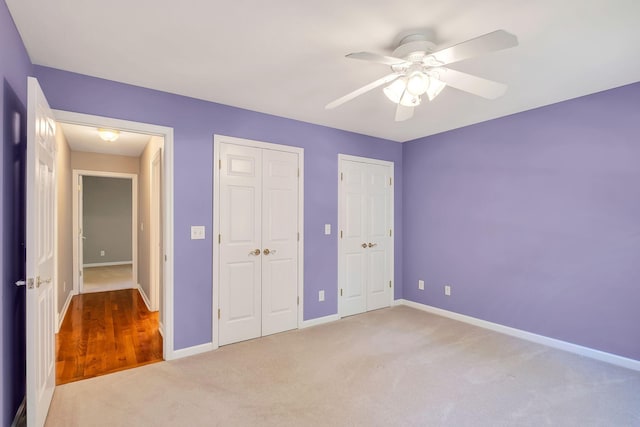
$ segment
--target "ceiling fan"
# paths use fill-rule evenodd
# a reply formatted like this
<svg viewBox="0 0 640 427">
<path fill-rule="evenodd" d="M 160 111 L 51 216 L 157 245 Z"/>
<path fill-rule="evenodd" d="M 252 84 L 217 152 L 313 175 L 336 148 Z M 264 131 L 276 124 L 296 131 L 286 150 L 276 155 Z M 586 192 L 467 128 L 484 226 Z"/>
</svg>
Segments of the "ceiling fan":
<svg viewBox="0 0 640 427">
<path fill-rule="evenodd" d="M 403 38 L 390 57 L 368 52 L 359 52 L 346 55 L 346 57 L 389 65 L 393 72 L 325 105 L 327 109 L 332 109 L 382 85 L 389 84 L 383 90 L 386 96 L 397 105 L 395 121 L 403 121 L 413 117 L 414 107 L 419 106 L 425 94 L 430 102 L 447 86 L 489 99 L 498 98 L 506 92 L 506 85 L 445 67 L 446 65 L 483 54 L 513 47 L 519 44 L 516 36 L 503 30 L 498 30 L 440 50 L 435 50 L 436 46 L 432 40 L 434 34 L 424 33 L 411 34 Z"/>
</svg>

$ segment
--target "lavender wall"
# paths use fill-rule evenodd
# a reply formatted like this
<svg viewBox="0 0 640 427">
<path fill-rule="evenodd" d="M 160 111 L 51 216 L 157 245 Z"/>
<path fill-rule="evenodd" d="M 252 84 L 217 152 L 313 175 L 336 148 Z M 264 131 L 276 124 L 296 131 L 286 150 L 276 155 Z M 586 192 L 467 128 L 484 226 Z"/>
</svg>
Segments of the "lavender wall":
<svg viewBox="0 0 640 427">
<path fill-rule="evenodd" d="M 0 163 L 4 169 L 0 176 L 0 195 L 3 205 L 0 211 L 0 222 L 2 226 L 2 243 L 0 247 L 0 269 L 2 280 L 0 287 L 0 367 L 1 371 L 0 398 L 0 425 L 10 425 L 17 409 L 24 396 L 25 389 L 24 308 L 25 297 L 24 290 L 16 288 L 14 284 L 20 265 L 19 250 L 14 247 L 15 240 L 24 236 L 7 236 L 15 233 L 14 215 L 16 211 L 11 194 L 14 187 L 14 176 L 9 169 L 13 164 L 13 159 L 7 158 L 14 153 L 11 119 L 14 112 L 23 113 L 26 102 L 26 91 L 27 75 L 32 71 L 31 64 L 8 10 L 5 1 L 0 1 L 0 74 L 2 78 L 0 105 L 0 126 L 3 146 L 0 150 Z"/>
<path fill-rule="evenodd" d="M 631 85 L 414 141 L 404 145 L 404 295 L 407 299 L 581 345 L 640 360 L 640 342 L 638 338 L 640 285 L 640 83 Z M 452 284 L 452 296 L 444 297 L 443 284 Z M 426 280 L 426 290 L 418 291 L 417 279 Z"/>
<path fill-rule="evenodd" d="M 92 114 L 173 127 L 175 140 L 174 237 L 175 260 L 174 295 L 175 319 L 175 348 L 179 349 L 208 342 L 211 338 L 212 228 L 212 190 L 213 134 L 220 134 L 305 148 L 305 272 L 304 319 L 311 319 L 337 313 L 337 243 L 335 231 L 331 236 L 324 236 L 324 223 L 337 224 L 337 154 L 342 153 L 394 161 L 396 178 L 396 236 L 402 236 L 402 145 L 388 141 L 203 101 L 43 67 L 35 66 L 35 72 L 52 108 Z M 204 241 L 190 240 L 189 225 L 206 225 L 208 238 Z M 396 263 L 400 264 L 402 257 L 401 237 L 396 237 Z M 317 302 L 317 296 L 320 289 L 326 289 L 326 302 Z M 397 268 L 395 282 L 402 283 L 402 270 Z M 396 286 L 397 297 L 401 296 L 401 286 Z"/>
</svg>

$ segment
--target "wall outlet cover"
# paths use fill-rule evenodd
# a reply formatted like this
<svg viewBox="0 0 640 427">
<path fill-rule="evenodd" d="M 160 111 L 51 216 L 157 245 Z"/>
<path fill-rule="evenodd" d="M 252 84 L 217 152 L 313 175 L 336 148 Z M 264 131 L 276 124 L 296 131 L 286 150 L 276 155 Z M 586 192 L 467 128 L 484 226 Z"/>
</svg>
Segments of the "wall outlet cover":
<svg viewBox="0 0 640 427">
<path fill-rule="evenodd" d="M 445 285 L 444 290 L 446 296 L 450 296 L 451 294 L 451 286 L 449 285 Z"/>
<path fill-rule="evenodd" d="M 200 240 L 205 239 L 205 226 L 191 226 L 191 240 Z"/>
<path fill-rule="evenodd" d="M 319 301 L 321 301 L 321 302 L 325 300 L 325 292 L 324 290 L 320 290 L 318 296 Z"/>
<path fill-rule="evenodd" d="M 420 290 L 424 290 L 425 288 L 424 280 L 419 280 L 418 283 L 418 289 Z"/>
</svg>

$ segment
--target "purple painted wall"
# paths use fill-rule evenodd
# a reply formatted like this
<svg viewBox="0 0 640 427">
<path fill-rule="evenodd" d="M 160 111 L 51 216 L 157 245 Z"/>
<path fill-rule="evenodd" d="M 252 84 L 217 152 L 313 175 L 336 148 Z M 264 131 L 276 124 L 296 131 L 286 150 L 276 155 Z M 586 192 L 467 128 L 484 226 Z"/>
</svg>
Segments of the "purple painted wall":
<svg viewBox="0 0 640 427">
<path fill-rule="evenodd" d="M 640 82 L 623 87 L 421 139 L 404 145 L 404 298 L 573 343 L 640 360 L 640 160 Z M 444 284 L 452 285 L 452 296 L 444 297 Z M 417 279 L 425 279 L 426 290 L 418 290 Z"/>
<path fill-rule="evenodd" d="M 402 236 L 402 145 L 379 139 L 180 96 L 48 68 L 36 66 L 35 71 L 52 108 L 174 127 L 175 144 L 174 180 L 175 208 L 174 216 L 175 239 L 174 243 L 175 265 L 174 291 L 175 319 L 175 348 L 179 349 L 211 341 L 212 225 L 213 134 L 220 134 L 305 148 L 305 272 L 304 319 L 311 319 L 337 313 L 337 241 L 335 232 L 337 221 L 337 154 L 342 153 L 395 161 L 395 188 L 396 236 Z M 190 240 L 189 225 L 206 225 L 207 240 Z M 396 263 L 400 265 L 402 257 L 402 237 L 396 237 Z M 332 223 L 334 232 L 331 236 L 324 236 L 324 223 Z M 318 303 L 317 296 L 320 289 L 326 290 L 326 300 Z M 395 283 L 402 283 L 402 269 L 396 268 Z M 401 286 L 396 286 L 396 298 L 401 297 Z"/>
<path fill-rule="evenodd" d="M 23 112 L 27 95 L 26 89 L 27 75 L 33 70 L 30 61 L 4 1 L 0 5 L 0 69 L 2 94 L 0 98 L 0 126 L 3 146 L 0 150 L 0 162 L 3 168 L 0 178 L 0 194 L 3 204 L 0 214 L 0 221 L 3 230 L 0 248 L 0 269 L 2 280 L 0 287 L 0 367 L 1 371 L 0 398 L 0 425 L 10 425 L 17 409 L 24 396 L 25 388 L 24 311 L 24 289 L 19 289 L 14 286 L 18 251 L 12 245 L 14 239 L 5 234 L 15 225 L 11 217 L 14 211 L 11 195 L 7 189 L 13 187 L 12 174 L 7 170 L 7 164 L 12 164 L 13 160 L 4 156 L 11 151 L 6 145 L 12 138 L 10 119 L 14 112 Z"/>
</svg>

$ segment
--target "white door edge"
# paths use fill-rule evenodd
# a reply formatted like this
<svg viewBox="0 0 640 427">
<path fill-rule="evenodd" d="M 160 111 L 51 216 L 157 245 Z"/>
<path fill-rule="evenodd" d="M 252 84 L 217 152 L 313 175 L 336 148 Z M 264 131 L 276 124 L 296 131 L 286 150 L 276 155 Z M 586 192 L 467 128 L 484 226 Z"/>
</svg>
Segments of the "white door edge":
<svg viewBox="0 0 640 427">
<path fill-rule="evenodd" d="M 338 279 L 336 284 L 336 288 L 338 304 L 338 318 L 344 317 L 342 314 L 341 299 L 339 294 L 340 290 L 340 274 L 343 268 L 342 245 L 342 240 L 339 234 L 342 229 L 342 191 L 341 180 L 342 162 L 345 161 L 359 162 L 363 163 L 390 167 L 390 175 L 394 178 L 390 189 L 390 222 L 392 230 L 392 234 L 390 244 L 390 263 L 389 268 L 392 285 L 390 295 L 390 306 L 394 305 L 394 297 L 396 284 L 395 281 L 395 217 L 394 218 L 395 204 L 394 192 L 395 184 L 395 163 L 391 161 L 370 158 L 338 153 L 338 175 L 337 179 L 338 191 L 338 225 L 337 230 L 338 236 Z"/>
<path fill-rule="evenodd" d="M 164 320 L 163 325 L 164 336 L 163 341 L 163 356 L 165 360 L 175 360 L 174 339 L 174 213 L 173 207 L 174 199 L 174 128 L 144 123 L 60 110 L 52 110 L 57 121 L 88 126 L 114 128 L 121 130 L 160 136 L 164 138 L 162 174 L 163 178 L 163 210 L 164 214 L 163 233 L 163 242 L 165 259 L 163 276 L 164 280 L 163 297 L 165 311 L 163 315 Z"/>
<path fill-rule="evenodd" d="M 298 249 L 298 292 L 299 300 L 297 329 L 302 328 L 304 320 L 304 149 L 300 147 L 289 146 L 222 135 L 214 134 L 213 143 L 213 164 L 214 170 L 213 177 L 213 229 L 212 242 L 213 246 L 212 279 L 212 337 L 213 349 L 217 349 L 219 345 L 218 322 L 217 312 L 219 308 L 219 251 L 218 236 L 220 232 L 219 219 L 220 215 L 219 202 L 220 192 L 219 188 L 220 176 L 219 164 L 220 160 L 220 144 L 223 143 L 289 152 L 298 154 L 298 165 L 300 173 L 298 192 L 299 207 L 298 212 L 298 221 L 300 235 Z"/>
</svg>

